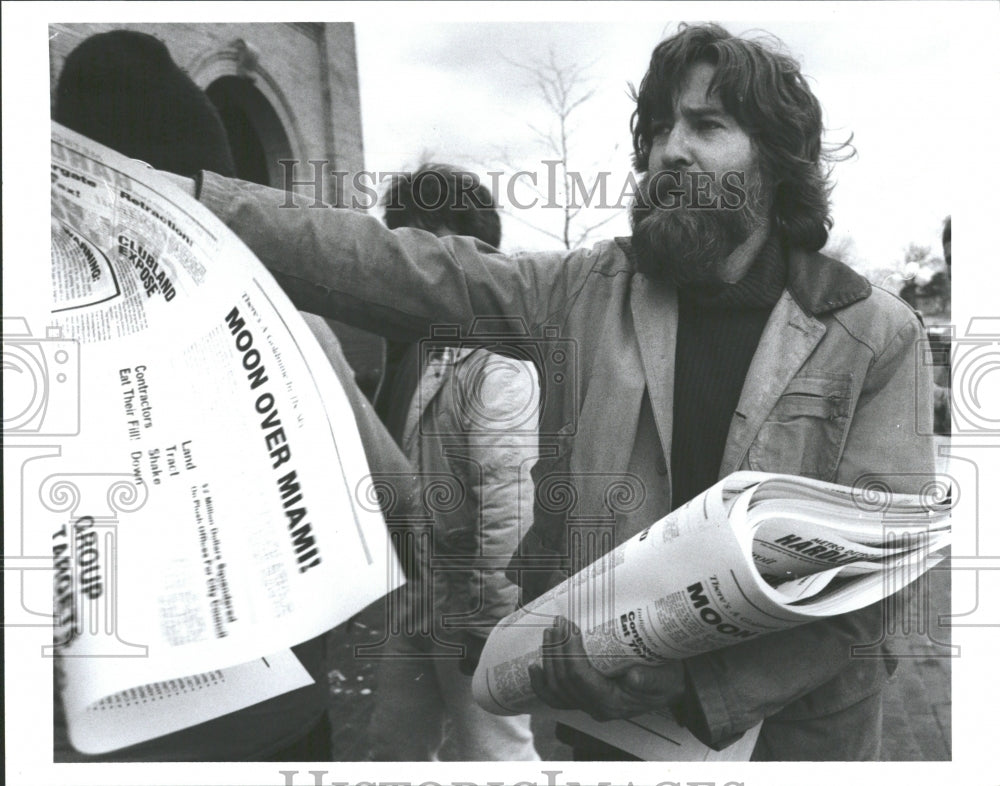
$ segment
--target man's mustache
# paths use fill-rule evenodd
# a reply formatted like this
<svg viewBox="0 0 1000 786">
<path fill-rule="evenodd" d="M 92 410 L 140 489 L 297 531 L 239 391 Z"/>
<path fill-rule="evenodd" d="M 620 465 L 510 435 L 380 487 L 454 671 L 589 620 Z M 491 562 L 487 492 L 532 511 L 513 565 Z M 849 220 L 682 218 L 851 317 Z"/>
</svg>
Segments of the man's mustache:
<svg viewBox="0 0 1000 786">
<path fill-rule="evenodd" d="M 711 210 L 737 210 L 746 206 L 748 197 L 747 172 L 740 170 L 728 170 L 721 172 L 698 170 L 661 170 L 647 175 L 642 179 L 636 198 L 638 207 L 645 210 L 659 209 L 664 210 L 678 209 Z"/>
</svg>

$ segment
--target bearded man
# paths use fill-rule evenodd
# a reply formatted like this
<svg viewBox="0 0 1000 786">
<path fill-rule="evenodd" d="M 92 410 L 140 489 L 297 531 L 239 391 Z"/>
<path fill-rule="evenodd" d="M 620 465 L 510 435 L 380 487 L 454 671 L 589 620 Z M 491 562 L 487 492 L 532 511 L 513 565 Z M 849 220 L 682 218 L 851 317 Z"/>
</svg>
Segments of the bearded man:
<svg viewBox="0 0 1000 786">
<path fill-rule="evenodd" d="M 477 317 L 518 317 L 529 327 L 544 386 L 534 519 L 509 572 L 521 586 L 524 603 L 740 468 L 795 474 L 850 485 L 878 480 L 893 491 L 915 493 L 933 472 L 930 418 L 930 378 L 915 357 L 923 328 L 909 306 L 822 253 L 831 224 L 820 107 L 795 61 L 763 43 L 734 37 L 716 25 L 685 27 L 656 47 L 631 120 L 635 166 L 644 175 L 632 214 L 634 236 L 571 252 L 506 256 L 468 237 L 439 238 L 418 229 L 385 230 L 372 218 L 344 211 L 278 209 L 286 195 L 203 173 L 197 193 L 264 261 L 299 307 L 410 342 L 429 336 L 432 323 L 469 327 Z M 554 708 L 580 707 L 599 719 L 625 717 L 668 706 L 707 744 L 721 746 L 763 720 L 754 759 L 877 760 L 881 736 L 881 691 L 893 664 L 891 658 L 852 658 L 852 645 L 876 649 L 882 638 L 882 604 L 655 668 L 635 667 L 616 679 L 605 678 L 585 662 L 577 632 L 563 623 L 547 632 L 546 657 L 532 676 L 535 692 Z M 585 739 L 575 738 L 576 758 L 622 757 Z"/>
</svg>

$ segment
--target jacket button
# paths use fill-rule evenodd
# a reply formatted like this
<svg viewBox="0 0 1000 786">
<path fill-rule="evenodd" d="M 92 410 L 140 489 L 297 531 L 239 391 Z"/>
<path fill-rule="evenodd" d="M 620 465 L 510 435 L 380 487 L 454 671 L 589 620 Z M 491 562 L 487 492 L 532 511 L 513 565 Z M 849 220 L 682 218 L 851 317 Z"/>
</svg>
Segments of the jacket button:
<svg viewBox="0 0 1000 786">
<path fill-rule="evenodd" d="M 656 466 L 657 473 L 663 476 L 667 476 L 668 470 L 667 463 L 665 457 L 662 456 L 657 459 Z"/>
</svg>

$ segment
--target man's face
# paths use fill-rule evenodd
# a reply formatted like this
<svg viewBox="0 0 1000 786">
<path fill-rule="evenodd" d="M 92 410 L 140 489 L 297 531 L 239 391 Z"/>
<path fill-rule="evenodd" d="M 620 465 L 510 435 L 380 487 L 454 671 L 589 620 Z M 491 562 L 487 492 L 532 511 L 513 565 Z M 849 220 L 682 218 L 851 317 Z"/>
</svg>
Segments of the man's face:
<svg viewBox="0 0 1000 786">
<path fill-rule="evenodd" d="M 674 104 L 672 118 L 654 118 L 652 130 L 653 136 L 649 162 L 649 174 L 659 171 L 700 171 L 721 174 L 728 171 L 749 172 L 755 164 L 756 155 L 751 138 L 725 109 L 717 95 L 707 93 L 715 69 L 711 64 L 699 63 L 692 66 Z"/>
<path fill-rule="evenodd" d="M 726 257 L 756 229 L 768 224 L 771 199 L 752 139 L 724 108 L 718 96 L 707 91 L 715 69 L 705 62 L 692 66 L 674 103 L 671 117 L 654 118 L 648 169 L 641 182 L 639 194 L 632 208 L 634 238 L 641 270 L 651 276 L 672 279 L 677 285 L 714 283 L 738 279 L 746 270 L 733 271 L 726 266 Z"/>
</svg>

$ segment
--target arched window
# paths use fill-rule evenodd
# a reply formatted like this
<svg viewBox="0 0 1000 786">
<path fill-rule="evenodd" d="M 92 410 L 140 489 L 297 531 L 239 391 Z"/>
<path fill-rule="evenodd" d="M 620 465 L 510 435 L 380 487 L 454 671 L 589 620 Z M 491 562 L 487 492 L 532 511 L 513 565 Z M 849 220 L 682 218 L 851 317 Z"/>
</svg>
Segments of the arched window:
<svg viewBox="0 0 1000 786">
<path fill-rule="evenodd" d="M 277 161 L 293 157 L 288 137 L 277 114 L 266 98 L 249 79 L 236 76 L 223 76 L 212 82 L 206 89 L 207 95 L 219 111 L 230 141 L 238 178 L 278 188 L 283 186 L 283 170 Z"/>
</svg>

